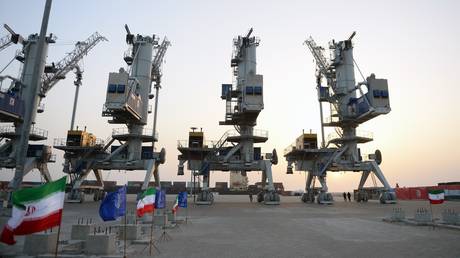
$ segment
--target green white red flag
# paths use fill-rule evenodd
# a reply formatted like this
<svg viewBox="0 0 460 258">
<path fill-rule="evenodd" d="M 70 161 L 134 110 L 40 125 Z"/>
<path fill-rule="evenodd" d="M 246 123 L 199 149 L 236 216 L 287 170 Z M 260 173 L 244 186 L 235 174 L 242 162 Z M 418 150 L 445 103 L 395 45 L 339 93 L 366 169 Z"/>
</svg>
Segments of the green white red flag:
<svg viewBox="0 0 460 258">
<path fill-rule="evenodd" d="M 444 190 L 442 189 L 438 190 L 430 190 L 428 194 L 429 199 L 431 204 L 440 204 L 444 202 Z"/>
<path fill-rule="evenodd" d="M 147 188 L 142 194 L 137 204 L 137 215 L 138 217 L 142 217 L 145 213 L 153 213 L 155 208 L 155 201 L 156 189 L 154 188 Z"/>
<path fill-rule="evenodd" d="M 61 222 L 63 206 L 65 197 L 66 176 L 65 176 L 60 179 L 43 185 L 39 187 L 22 189 L 12 193 L 12 203 L 13 207 L 12 212 L 12 216 L 3 229 L 0 239 L 0 241 L 10 245 L 15 244 L 14 235 L 25 235 L 46 230 L 55 226 L 59 226 Z"/>
<path fill-rule="evenodd" d="M 177 195 L 175 201 L 175 202 L 172 209 L 172 213 L 175 214 L 179 208 L 179 195 Z"/>
</svg>

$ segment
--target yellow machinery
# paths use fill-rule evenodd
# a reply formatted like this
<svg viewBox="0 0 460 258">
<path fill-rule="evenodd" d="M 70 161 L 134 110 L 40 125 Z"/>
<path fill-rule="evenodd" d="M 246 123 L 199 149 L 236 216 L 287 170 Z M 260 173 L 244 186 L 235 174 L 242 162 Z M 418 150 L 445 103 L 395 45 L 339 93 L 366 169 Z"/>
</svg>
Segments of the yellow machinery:
<svg viewBox="0 0 460 258">
<path fill-rule="evenodd" d="M 200 132 L 192 130 L 194 131 L 190 132 L 189 133 L 189 148 L 202 148 L 204 143 L 204 134 L 201 130 Z"/>
<path fill-rule="evenodd" d="M 67 146 L 72 146 L 87 147 L 94 146 L 96 143 L 96 136 L 86 131 L 86 126 L 84 130 L 78 130 L 78 126 L 76 130 L 69 130 L 67 134 L 67 138 L 66 143 Z"/>
<path fill-rule="evenodd" d="M 307 149 L 316 149 L 318 148 L 317 143 L 317 134 L 315 133 L 310 133 L 302 133 L 296 140 L 296 149 L 300 150 Z"/>
</svg>

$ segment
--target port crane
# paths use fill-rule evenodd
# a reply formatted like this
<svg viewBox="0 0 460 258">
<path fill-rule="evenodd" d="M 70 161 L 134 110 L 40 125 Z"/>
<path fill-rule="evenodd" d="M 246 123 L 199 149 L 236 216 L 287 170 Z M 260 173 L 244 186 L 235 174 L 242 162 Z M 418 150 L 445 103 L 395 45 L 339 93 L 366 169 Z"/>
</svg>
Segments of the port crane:
<svg viewBox="0 0 460 258">
<path fill-rule="evenodd" d="M 284 155 L 288 163 L 287 168 L 287 174 L 293 174 L 293 164 L 296 170 L 307 172 L 306 190 L 302 197 L 303 202 L 312 202 L 316 199 L 319 204 L 330 204 L 334 201 L 328 190 L 326 179 L 327 172 L 340 172 L 344 171 L 363 172 L 358 187 L 356 200 L 366 202 L 369 198 L 368 194 L 364 189 L 364 185 L 369 175 L 373 173 L 383 185 L 380 196 L 380 203 L 396 203 L 396 195 L 390 186 L 379 166 L 382 160 L 381 153 L 378 149 L 374 154 L 362 155 L 358 145 L 372 141 L 372 134 L 357 130 L 359 125 L 381 115 L 391 112 L 387 79 L 379 79 L 373 74 L 356 84 L 354 70 L 356 62 L 353 57 L 353 47 L 352 40 L 355 35 L 355 31 L 348 39 L 337 42 L 333 39 L 329 45 L 332 57 L 328 60 L 324 55 L 324 48 L 316 44 L 312 37 L 308 38 L 305 43 L 316 61 L 316 86 L 320 108 L 322 146 L 318 146 L 317 134 L 312 132 L 307 133 L 303 132 L 292 145 L 285 149 Z M 331 116 L 325 119 L 323 117 L 323 103 L 329 104 Z M 326 140 L 324 136 L 324 127 L 334 128 L 335 132 L 331 133 Z M 313 186 L 317 178 L 321 185 L 318 189 Z M 324 78 L 327 85 L 321 84 Z"/>
<path fill-rule="evenodd" d="M 210 171 L 227 171 L 240 173 L 244 176 L 251 171 L 262 171 L 262 189 L 257 195 L 257 200 L 266 204 L 279 204 L 279 196 L 274 187 L 271 167 L 278 162 L 276 152 L 261 154 L 261 147 L 253 147 L 257 143 L 265 143 L 268 139 L 268 131 L 254 129 L 259 114 L 264 107 L 263 98 L 263 76 L 256 73 L 256 49 L 259 45 L 260 40 L 252 35 L 252 27 L 245 36 L 238 36 L 233 41 L 233 55 L 231 61 L 231 66 L 233 70 L 234 84 L 222 84 L 222 90 L 221 99 L 226 101 L 225 120 L 218 123 L 220 125 L 234 126 L 234 130 L 229 130 L 217 141 L 205 142 L 203 131 L 190 131 L 188 141 L 178 141 L 179 156 L 178 175 L 184 175 L 184 164 L 188 163 L 188 169 L 192 171 L 192 175 L 203 177 L 203 186 L 196 201 L 197 204 L 210 205 L 214 202 L 213 194 L 209 190 Z"/>
<path fill-rule="evenodd" d="M 65 78 L 66 74 L 74 68 L 90 50 L 100 42 L 106 39 L 96 32 L 86 40 L 77 43 L 74 49 L 56 64 L 46 65 L 46 56 L 49 44 L 55 43 L 55 37 L 51 34 L 43 38 L 43 45 L 39 47 L 40 35 L 32 34 L 25 40 L 5 25 L 11 36 L 10 42 L 20 42 L 23 50 L 17 54 L 15 59 L 21 62 L 21 71 L 20 78 L 15 78 L 11 76 L 5 76 L 12 80 L 12 86 L 7 90 L 0 93 L 3 97 L 0 101 L 0 121 L 8 123 L 7 125 L 0 127 L 0 137 L 5 139 L 0 147 L 0 167 L 15 169 L 14 177 L 10 184 L 11 188 L 16 189 L 20 187 L 23 177 L 34 168 L 39 170 L 45 181 L 50 181 L 51 177 L 48 170 L 47 163 L 55 161 L 51 146 L 40 144 L 29 144 L 29 141 L 42 141 L 47 139 L 48 135 L 47 131 L 36 127 L 35 123 L 36 113 L 44 112 L 40 102 L 58 81 Z M 35 75 L 39 81 L 37 88 L 32 87 Z M 45 53 L 37 60 L 37 52 Z M 38 63 L 39 69 L 35 69 Z"/>
<path fill-rule="evenodd" d="M 81 187 L 84 180 L 92 170 L 95 174 L 97 182 L 94 200 L 100 200 L 104 185 L 101 170 L 145 170 L 146 173 L 142 189 L 146 189 L 149 185 L 152 175 L 155 180 L 155 186 L 160 188 L 159 165 L 165 163 L 165 148 L 155 151 L 155 142 L 159 139 L 156 129 L 158 98 L 162 75 L 161 69 L 165 54 L 171 43 L 165 37 L 161 44 L 155 35 L 151 36 L 137 35 L 132 34 L 129 27 L 125 24 L 126 36 L 126 42 L 129 47 L 123 58 L 127 65 L 128 69 L 120 68 L 118 72 L 110 73 L 106 90 L 106 100 L 103 106 L 102 117 L 109 117 L 108 124 L 123 124 L 125 127 L 112 129 L 112 136 L 105 140 L 100 139 L 85 130 L 71 128 L 67 134 L 67 138 L 55 139 L 54 147 L 65 152 L 64 156 L 65 160 L 63 171 L 69 175 L 72 189 L 67 198 L 67 202 L 83 202 L 85 195 Z M 153 129 L 146 128 L 148 115 L 152 112 L 148 101 L 155 97 L 155 112 L 153 119 Z M 152 82 L 156 91 L 155 96 L 151 92 Z M 77 95 L 74 102 L 74 110 L 76 109 Z M 151 143 L 151 147 L 143 144 L 143 143 Z"/>
</svg>

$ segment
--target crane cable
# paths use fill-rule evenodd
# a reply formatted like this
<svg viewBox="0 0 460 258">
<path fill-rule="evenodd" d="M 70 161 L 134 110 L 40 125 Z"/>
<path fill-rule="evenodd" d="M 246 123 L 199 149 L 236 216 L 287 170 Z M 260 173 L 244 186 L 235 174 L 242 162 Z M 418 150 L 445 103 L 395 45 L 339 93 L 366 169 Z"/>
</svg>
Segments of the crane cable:
<svg viewBox="0 0 460 258">
<path fill-rule="evenodd" d="M 5 72 L 5 69 L 16 59 L 16 55 L 15 57 L 13 57 L 11 61 L 9 61 L 7 65 L 0 71 L 0 75 L 4 70 Z"/>
</svg>

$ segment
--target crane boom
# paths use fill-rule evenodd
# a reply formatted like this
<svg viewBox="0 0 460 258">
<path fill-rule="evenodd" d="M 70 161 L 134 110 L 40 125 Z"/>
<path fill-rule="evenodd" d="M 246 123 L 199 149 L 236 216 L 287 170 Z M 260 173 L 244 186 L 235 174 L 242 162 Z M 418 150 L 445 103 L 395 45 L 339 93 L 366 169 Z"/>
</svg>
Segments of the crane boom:
<svg viewBox="0 0 460 258">
<path fill-rule="evenodd" d="M 0 38 L 0 51 L 1 51 L 6 48 L 13 43 L 16 44 L 19 42 L 20 43 L 22 43 L 23 39 L 20 35 L 16 33 L 6 24 L 4 24 L 4 28 L 10 33 L 10 35 L 6 35 Z"/>
<path fill-rule="evenodd" d="M 0 51 L 1 51 L 13 43 L 11 40 L 11 35 L 6 35 L 0 38 Z"/>
<path fill-rule="evenodd" d="M 326 58 L 325 57 L 323 52 L 324 50 L 325 49 L 317 45 L 313 38 L 310 36 L 304 43 L 307 45 L 310 51 L 315 59 L 319 72 L 323 74 L 323 75 L 327 77 L 329 68 L 329 65 Z"/>
<path fill-rule="evenodd" d="M 41 96 L 45 96 L 50 89 L 61 79 L 65 78 L 65 76 L 68 72 L 72 71 L 81 59 L 94 47 L 101 41 L 107 41 L 107 39 L 99 34 L 98 32 L 94 32 L 89 38 L 84 41 L 76 43 L 75 48 L 72 52 L 68 53 L 64 58 L 54 65 L 55 69 L 55 73 L 48 73 L 43 75 L 42 81 L 43 81 L 40 93 Z"/>
<path fill-rule="evenodd" d="M 170 41 L 165 37 L 159 47 L 158 47 L 155 55 L 152 62 L 151 76 L 152 80 L 156 82 L 156 84 L 159 84 L 161 79 L 161 66 L 163 62 L 164 57 L 168 47 L 171 45 Z"/>
</svg>

